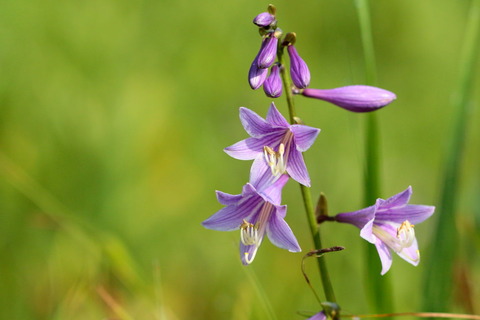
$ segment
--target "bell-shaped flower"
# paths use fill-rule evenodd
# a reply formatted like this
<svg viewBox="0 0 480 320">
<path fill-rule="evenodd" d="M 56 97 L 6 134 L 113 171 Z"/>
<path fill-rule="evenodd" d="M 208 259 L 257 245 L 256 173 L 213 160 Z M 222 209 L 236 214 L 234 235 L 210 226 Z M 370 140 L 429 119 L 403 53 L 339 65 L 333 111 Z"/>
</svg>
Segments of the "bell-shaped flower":
<svg viewBox="0 0 480 320">
<path fill-rule="evenodd" d="M 278 39 L 273 32 L 267 35 L 265 39 L 263 39 L 261 47 L 257 55 L 257 64 L 258 68 L 269 68 L 275 61 L 277 55 L 277 51 Z"/>
<path fill-rule="evenodd" d="M 259 68 L 258 65 L 257 60 L 257 56 L 252 63 L 250 68 L 249 71 L 248 78 L 250 87 L 254 90 L 255 90 L 261 87 L 266 79 L 268 75 L 268 69 L 266 68 Z"/>
<path fill-rule="evenodd" d="M 278 247 L 289 250 L 291 252 L 299 252 L 301 249 L 292 231 L 284 219 L 285 218 L 287 209 L 285 205 L 280 205 L 281 201 L 281 190 L 289 179 L 287 175 L 282 175 L 272 180 L 271 175 L 259 174 L 259 170 L 252 170 L 251 175 L 250 182 L 244 186 L 241 194 L 237 195 L 232 195 L 217 191 L 217 198 L 220 203 L 226 206 L 210 217 L 201 224 L 209 229 L 224 231 L 240 230 L 240 255 L 243 265 L 249 265 L 254 259 L 258 249 L 266 235 L 272 243 Z M 262 166 L 261 162 L 256 164 Z"/>
<path fill-rule="evenodd" d="M 310 186 L 310 178 L 303 157 L 302 152 L 308 150 L 315 140 L 320 130 L 320 129 L 298 124 L 290 125 L 277 109 L 272 102 L 265 120 L 254 112 L 244 107 L 240 107 L 240 119 L 245 130 L 251 137 L 241 141 L 224 149 L 225 152 L 234 158 L 242 160 L 251 160 L 255 159 L 255 162 L 262 162 L 267 164 L 270 168 L 271 173 L 276 176 L 287 173 L 296 181 L 306 186 Z M 254 168 L 261 168 L 261 166 L 254 166 Z"/>
<path fill-rule="evenodd" d="M 304 60 L 300 57 L 296 49 L 293 44 L 292 45 L 288 45 L 287 49 L 290 59 L 290 73 L 293 83 L 297 88 L 301 89 L 305 88 L 309 85 L 310 81 L 310 72 L 308 67 Z"/>
<path fill-rule="evenodd" d="M 275 23 L 276 21 L 275 16 L 268 12 L 263 12 L 259 14 L 253 19 L 253 23 L 258 26 L 261 27 L 268 27 Z"/>
<path fill-rule="evenodd" d="M 282 92 L 282 81 L 280 75 L 280 67 L 278 64 L 274 64 L 271 69 L 270 74 L 264 82 L 263 87 L 265 93 L 268 97 L 277 98 L 281 96 Z"/>
<path fill-rule="evenodd" d="M 390 269 L 392 262 L 392 256 L 391 251 L 393 251 L 405 260 L 415 266 L 420 262 L 420 256 L 414 230 L 414 225 L 424 221 L 434 213 L 435 206 L 413 205 L 408 204 L 412 193 L 412 188 L 408 187 L 406 190 L 385 200 L 381 199 L 377 199 L 375 205 L 354 212 L 342 213 L 336 215 L 335 219 L 339 222 L 352 224 L 361 229 L 360 236 L 366 240 L 375 245 L 380 257 L 382 265 L 381 275 L 385 274 Z"/>
<path fill-rule="evenodd" d="M 302 95 L 307 97 L 314 98 L 326 101 L 353 112 L 367 112 L 374 111 L 387 105 L 396 99 L 396 95 L 389 91 L 375 87 L 363 85 L 351 85 L 353 86 L 348 86 L 331 89 L 314 89 L 308 88 L 301 91 Z"/>
</svg>

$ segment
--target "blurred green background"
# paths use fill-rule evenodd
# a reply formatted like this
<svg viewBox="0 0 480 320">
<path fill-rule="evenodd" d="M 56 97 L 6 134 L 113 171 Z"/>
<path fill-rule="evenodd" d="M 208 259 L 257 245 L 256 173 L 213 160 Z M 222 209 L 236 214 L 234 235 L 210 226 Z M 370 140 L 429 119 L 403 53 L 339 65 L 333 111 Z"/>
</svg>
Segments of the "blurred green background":
<svg viewBox="0 0 480 320">
<path fill-rule="evenodd" d="M 247 137 L 238 119 L 238 107 L 245 106 L 264 116 L 272 100 L 248 88 L 247 71 L 261 44 L 257 29 L 251 22 L 255 15 L 265 10 L 269 3 L 250 0 L 237 1 L 105 0 L 62 1 L 0 0 L 0 319 L 264 319 L 266 310 L 238 256 L 238 232 L 224 233 L 204 229 L 199 223 L 221 208 L 213 190 L 237 194 L 248 179 L 250 163 L 229 158 L 221 149 Z M 378 113 L 382 136 L 382 195 L 385 199 L 412 184 L 414 193 L 411 203 L 437 205 L 446 144 L 451 131 L 452 104 L 458 85 L 460 53 L 470 1 L 440 0 L 372 0 L 371 9 L 379 86 L 396 93 L 399 99 Z M 328 88 L 363 83 L 365 74 L 357 15 L 352 0 L 280 1 L 275 2 L 280 28 L 297 33 L 297 49 L 312 70 L 312 88 Z M 307 124 L 323 129 L 316 142 L 306 155 L 314 198 L 322 191 L 327 194 L 331 214 L 362 208 L 364 114 L 352 114 L 324 102 L 297 97 L 297 111 Z M 477 80 L 470 114 L 456 226 L 461 237 L 458 253 L 456 286 L 451 309 L 460 312 L 480 312 L 479 214 L 480 142 Z M 279 319 L 302 319 L 298 311 L 317 312 L 319 308 L 300 271 L 301 254 L 292 254 L 265 241 L 249 270 L 253 272 Z M 344 245 L 347 250 L 328 256 L 332 280 L 340 304 L 347 313 L 369 313 L 362 279 L 364 242 L 355 227 L 333 224 L 322 226 L 325 246 Z M 396 256 L 389 274 L 394 288 L 395 311 L 420 311 L 425 262 L 415 268 Z M 312 246 L 298 186 L 291 181 L 284 190 L 284 202 L 290 210 L 286 218 L 306 253 Z M 435 217 L 416 227 L 423 259 L 428 259 Z M 307 262 L 307 271 L 320 295 L 322 291 L 313 259 Z M 286 114 L 286 102 L 281 97 L 275 103 Z M 480 76 L 479 65 L 473 75 Z"/>
</svg>

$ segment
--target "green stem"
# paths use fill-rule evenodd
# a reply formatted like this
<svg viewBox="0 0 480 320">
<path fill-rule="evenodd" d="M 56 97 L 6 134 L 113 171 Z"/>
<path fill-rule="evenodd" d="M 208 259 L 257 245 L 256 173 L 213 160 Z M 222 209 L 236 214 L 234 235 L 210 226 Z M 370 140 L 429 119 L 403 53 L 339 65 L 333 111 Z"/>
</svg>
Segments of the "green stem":
<svg viewBox="0 0 480 320">
<path fill-rule="evenodd" d="M 365 152 L 366 160 L 364 182 L 364 205 L 369 206 L 373 204 L 380 195 L 380 168 L 379 133 L 377 117 L 373 112 L 366 115 L 366 125 Z M 391 285 L 384 276 L 383 280 L 380 276 L 381 264 L 374 246 L 368 244 L 366 251 L 365 267 L 367 288 L 367 293 L 374 309 L 378 312 L 389 311 L 393 311 L 393 303 L 391 295 Z M 365 62 L 366 85 L 375 85 L 376 81 L 376 73 L 375 58 L 368 0 L 355 0 L 359 22 L 360 29 Z"/>
<path fill-rule="evenodd" d="M 448 309 L 449 302 L 453 288 L 452 278 L 457 245 L 458 232 L 455 227 L 455 213 L 457 198 L 457 188 L 461 165 L 467 127 L 469 101 L 473 85 L 475 66 L 480 52 L 480 0 L 472 0 L 464 42 L 460 59 L 461 63 L 456 99 L 453 105 L 455 112 L 453 122 L 453 132 L 450 136 L 444 171 L 443 183 L 439 205 L 436 210 L 437 222 L 432 248 L 431 257 L 428 261 L 426 277 L 424 300 L 423 305 L 426 310 L 444 311 Z"/>
<path fill-rule="evenodd" d="M 322 249 L 322 246 L 319 228 L 316 219 L 311 198 L 310 188 L 300 184 L 300 187 L 305 208 L 309 225 L 311 235 L 314 243 L 315 249 Z M 283 48 L 278 51 L 278 60 L 281 65 L 281 74 L 289 112 L 290 121 L 292 124 L 296 123 L 296 116 L 292 89 L 292 85 L 285 69 L 283 62 Z M 330 302 L 336 302 L 336 299 L 330 279 L 326 262 L 324 257 L 317 258 L 319 271 L 326 299 Z"/>
</svg>

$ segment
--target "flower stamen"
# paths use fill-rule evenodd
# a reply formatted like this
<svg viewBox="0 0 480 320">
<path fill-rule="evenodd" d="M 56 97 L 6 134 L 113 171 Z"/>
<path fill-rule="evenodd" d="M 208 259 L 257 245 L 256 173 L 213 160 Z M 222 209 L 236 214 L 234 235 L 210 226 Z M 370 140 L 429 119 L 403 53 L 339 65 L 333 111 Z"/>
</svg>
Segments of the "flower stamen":
<svg viewBox="0 0 480 320">
<path fill-rule="evenodd" d="M 264 146 L 264 155 L 273 175 L 277 176 L 286 172 L 285 160 L 284 156 L 285 152 L 285 146 L 282 142 L 278 147 L 278 152 L 275 152 L 272 148 L 268 146 Z"/>
<path fill-rule="evenodd" d="M 414 225 L 413 225 L 407 220 L 405 220 L 397 229 L 397 238 L 399 241 L 402 248 L 406 248 L 410 247 L 413 243 L 415 239 Z"/>
<path fill-rule="evenodd" d="M 251 223 L 250 223 L 243 219 L 243 223 L 240 227 L 240 234 L 241 242 L 245 245 L 259 245 L 258 229 L 256 226 Z"/>
</svg>

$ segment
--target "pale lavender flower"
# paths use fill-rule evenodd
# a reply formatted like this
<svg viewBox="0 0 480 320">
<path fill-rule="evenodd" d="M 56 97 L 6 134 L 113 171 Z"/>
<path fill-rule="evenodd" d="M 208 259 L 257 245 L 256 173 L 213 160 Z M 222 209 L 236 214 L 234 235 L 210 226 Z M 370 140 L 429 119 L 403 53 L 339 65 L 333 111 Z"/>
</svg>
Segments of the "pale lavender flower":
<svg viewBox="0 0 480 320">
<path fill-rule="evenodd" d="M 261 87 L 266 79 L 268 75 L 268 69 L 266 68 L 259 68 L 257 62 L 257 56 L 252 63 L 249 72 L 248 77 L 250 87 L 255 90 Z"/>
<path fill-rule="evenodd" d="M 300 57 L 294 45 L 289 45 L 287 48 L 290 59 L 290 72 L 291 78 L 295 86 L 300 89 L 306 88 L 310 82 L 310 72 L 308 67 L 304 60 Z"/>
<path fill-rule="evenodd" d="M 262 12 L 255 17 L 253 21 L 254 24 L 260 27 L 268 27 L 276 22 L 275 16 L 268 12 Z"/>
<path fill-rule="evenodd" d="M 420 256 L 414 230 L 414 225 L 424 221 L 434 213 L 435 206 L 413 205 L 408 204 L 410 198 L 412 193 L 412 188 L 408 187 L 406 190 L 385 200 L 381 199 L 377 199 L 375 205 L 354 212 L 342 213 L 338 214 L 335 218 L 339 222 L 352 224 L 361 229 L 360 236 L 376 246 L 378 252 L 382 263 L 382 276 L 390 269 L 392 262 L 391 250 L 398 254 L 403 259 L 415 266 L 420 262 Z"/>
<path fill-rule="evenodd" d="M 274 33 L 270 33 L 265 39 L 263 39 L 261 47 L 257 56 L 257 64 L 258 68 L 269 68 L 275 61 L 277 53 L 278 38 L 276 37 Z"/>
<path fill-rule="evenodd" d="M 327 317 L 326 316 L 324 311 L 322 311 L 309 318 L 306 320 L 326 320 Z"/>
<path fill-rule="evenodd" d="M 240 119 L 244 128 L 251 137 L 225 148 L 225 152 L 234 158 L 242 160 L 251 160 L 255 159 L 255 162 L 262 162 L 267 164 L 270 168 L 271 173 L 276 177 L 286 172 L 296 181 L 306 186 L 310 186 L 310 180 L 302 153 L 310 148 L 320 131 L 320 129 L 298 124 L 290 125 L 272 103 L 268 112 L 266 119 L 264 119 L 254 112 L 244 107 L 240 108 Z M 259 165 L 254 168 L 262 168 Z"/>
<path fill-rule="evenodd" d="M 271 69 L 270 74 L 264 82 L 263 86 L 265 94 L 270 97 L 275 98 L 277 98 L 281 96 L 282 92 L 282 81 L 280 77 L 280 67 L 278 64 L 274 64 Z"/>
<path fill-rule="evenodd" d="M 273 181 L 266 175 L 257 175 L 258 171 L 252 170 L 250 181 L 244 186 L 241 194 L 237 195 L 233 195 L 217 191 L 217 198 L 220 203 L 226 206 L 210 217 L 201 224 L 208 229 L 223 231 L 240 230 L 240 254 L 243 265 L 248 265 L 254 260 L 256 253 L 266 234 L 271 242 L 278 247 L 294 252 L 299 252 L 301 249 L 292 231 L 284 219 L 286 215 L 286 205 L 280 205 L 281 201 L 281 190 L 289 179 L 287 175 L 282 175 Z"/>
<path fill-rule="evenodd" d="M 387 105 L 396 99 L 396 95 L 389 91 L 375 87 L 363 85 L 351 85 L 353 86 L 348 86 L 331 89 L 312 89 L 308 88 L 303 90 L 301 94 L 307 97 L 323 100 L 334 104 L 350 111 L 357 112 L 367 112 L 374 111 Z"/>
</svg>

